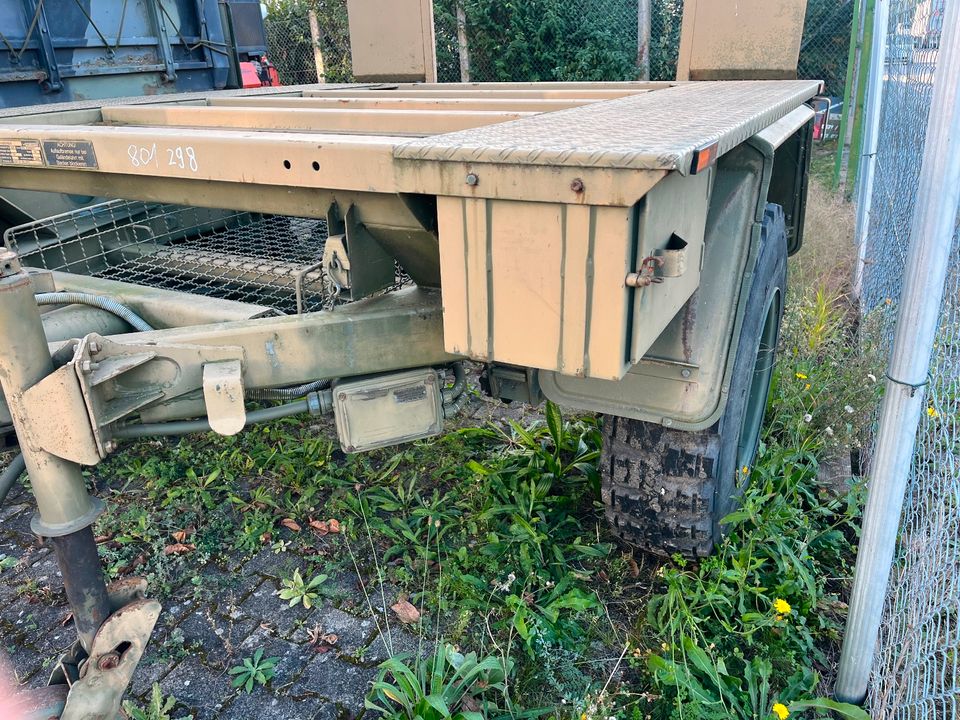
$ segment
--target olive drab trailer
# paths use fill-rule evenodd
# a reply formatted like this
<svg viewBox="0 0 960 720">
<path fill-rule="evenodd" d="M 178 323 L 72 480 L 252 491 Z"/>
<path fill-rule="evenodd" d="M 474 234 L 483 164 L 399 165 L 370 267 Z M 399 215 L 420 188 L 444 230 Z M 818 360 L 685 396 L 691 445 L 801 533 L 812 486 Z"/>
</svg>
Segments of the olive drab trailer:
<svg viewBox="0 0 960 720">
<path fill-rule="evenodd" d="M 687 74 L 769 78 L 731 81 L 570 83 L 379 83 L 382 72 L 429 80 L 433 65 L 429 1 L 349 0 L 354 62 L 370 82 L 98 100 L 0 110 L 0 193 L 45 191 L 88 199 L 81 205 L 27 217 L 6 229 L 0 268 L 0 433 L 20 445 L 21 455 L 0 476 L 0 498 L 25 467 L 38 507 L 32 529 L 54 545 L 79 639 L 57 663 L 47 689 L 25 696 L 40 718 L 113 718 L 161 610 L 137 577 L 105 586 L 91 527 L 104 505 L 87 491 L 79 468 L 96 465 L 129 439 L 211 431 L 230 436 L 255 423 L 289 415 L 332 414 L 343 451 L 358 452 L 436 435 L 467 403 L 464 362 L 482 366 L 481 388 L 494 397 L 537 404 L 544 399 L 605 415 L 601 476 L 606 513 L 616 535 L 653 552 L 703 555 L 711 551 L 737 491 L 738 469 L 751 463 L 756 451 L 783 307 L 787 255 L 801 247 L 816 82 L 788 79 L 798 44 L 783 36 L 759 45 L 753 60 L 732 59 L 695 33 L 715 7 L 689 0 L 684 9 Z M 803 0 L 723 3 L 778 17 L 802 17 Z M 398 48 L 377 52 L 367 14 L 372 6 L 395 29 Z"/>
<path fill-rule="evenodd" d="M 117 199 L 10 228 L 0 272 L 0 373 L 5 399 L 0 421 L 16 431 L 38 508 L 32 529 L 55 545 L 81 640 L 54 673 L 66 695 L 63 717 L 107 717 L 116 707 L 161 609 L 137 580 L 105 588 L 90 527 L 104 506 L 85 489 L 79 466 L 98 464 L 127 439 L 209 430 L 228 435 L 262 420 L 298 413 L 333 413 L 342 449 L 353 452 L 435 435 L 465 402 L 462 361 L 483 363 L 485 388 L 494 396 L 537 403 L 542 396 L 567 406 L 604 413 L 603 493 L 615 533 L 659 552 L 708 553 L 735 490 L 733 469 L 749 463 L 755 450 L 782 308 L 786 254 L 800 245 L 815 81 L 729 82 L 324 86 L 265 96 L 204 94 L 11 110 L 0 114 L 0 188 L 90 194 Z M 251 398 L 278 403 L 248 410 Z"/>
</svg>

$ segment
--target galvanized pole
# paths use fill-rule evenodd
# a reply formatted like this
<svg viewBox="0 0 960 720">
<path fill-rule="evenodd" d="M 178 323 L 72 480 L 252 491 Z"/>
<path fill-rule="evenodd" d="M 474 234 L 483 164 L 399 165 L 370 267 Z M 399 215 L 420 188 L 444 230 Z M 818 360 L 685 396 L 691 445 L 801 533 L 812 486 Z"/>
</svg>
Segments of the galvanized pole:
<svg viewBox="0 0 960 720">
<path fill-rule="evenodd" d="M 931 356 L 940 317 L 945 283 L 960 202 L 960 0 L 947 2 L 917 198 L 914 212 L 904 282 L 871 476 L 849 613 L 835 694 L 839 700 L 861 704 L 866 695 L 896 543 L 906 486 L 914 456 L 917 431 L 922 412 Z"/>
<path fill-rule="evenodd" d="M 637 63 L 639 79 L 645 81 L 650 80 L 650 60 L 651 18 L 651 0 L 638 0 L 637 31 Z"/>
<path fill-rule="evenodd" d="M 456 16 L 460 70 L 460 78 L 461 82 L 471 82 L 470 69 L 470 61 L 469 48 L 466 24 L 466 16 L 462 1 L 458 0 L 456 4 Z"/>
<path fill-rule="evenodd" d="M 857 260 L 854 271 L 853 293 L 857 298 L 861 298 L 864 265 L 866 258 L 866 240 L 869 227 L 882 107 L 883 88 L 887 55 L 887 41 L 890 13 L 890 0 L 876 0 L 872 25 L 871 47 L 865 50 L 870 53 L 870 62 L 866 88 L 866 103 L 861 157 L 850 157 L 850 163 L 858 163 L 855 175 L 857 182 L 856 196 L 857 200 L 857 209 L 855 238 L 859 244 Z"/>
</svg>

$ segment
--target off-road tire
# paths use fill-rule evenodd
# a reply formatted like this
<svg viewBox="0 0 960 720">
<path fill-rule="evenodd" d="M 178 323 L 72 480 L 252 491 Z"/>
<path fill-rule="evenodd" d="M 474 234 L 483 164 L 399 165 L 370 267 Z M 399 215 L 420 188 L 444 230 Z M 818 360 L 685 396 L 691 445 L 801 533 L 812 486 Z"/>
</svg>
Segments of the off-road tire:
<svg viewBox="0 0 960 720">
<path fill-rule="evenodd" d="M 774 348 L 779 331 L 786 285 L 787 238 L 782 208 L 771 204 L 766 207 L 738 348 L 730 378 L 730 391 L 722 417 L 708 429 L 693 432 L 671 429 L 655 423 L 606 415 L 603 424 L 603 449 L 601 459 L 602 494 L 611 528 L 620 538 L 647 551 L 662 555 L 678 553 L 690 557 L 707 556 L 722 536 L 721 519 L 729 514 L 743 485 L 742 464 L 751 465 L 756 452 L 756 432 L 743 430 L 748 422 L 758 430 L 764 405 L 757 406 L 757 395 L 764 404 L 769 390 Z M 742 439 L 745 432 L 754 439 Z"/>
</svg>

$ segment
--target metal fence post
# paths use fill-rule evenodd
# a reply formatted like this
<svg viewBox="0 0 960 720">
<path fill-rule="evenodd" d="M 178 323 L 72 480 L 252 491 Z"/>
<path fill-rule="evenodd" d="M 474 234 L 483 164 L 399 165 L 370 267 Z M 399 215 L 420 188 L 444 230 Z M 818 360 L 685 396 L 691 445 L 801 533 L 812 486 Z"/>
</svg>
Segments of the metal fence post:
<svg viewBox="0 0 960 720">
<path fill-rule="evenodd" d="M 834 190 L 838 190 L 845 159 L 848 163 L 850 148 L 848 144 L 848 137 L 851 127 L 856 121 L 856 114 L 851 106 L 853 99 L 859 96 L 859 87 L 864 83 L 858 72 L 862 49 L 864 27 L 861 0 L 853 0 L 854 3 L 847 63 L 847 71 L 843 93 L 841 120 L 839 130 L 832 185 Z"/>
<path fill-rule="evenodd" d="M 638 0 L 637 23 L 637 57 L 638 79 L 646 81 L 650 79 L 650 51 L 651 29 L 651 0 Z"/>
<path fill-rule="evenodd" d="M 869 70 L 867 78 L 862 148 L 860 158 L 851 157 L 851 162 L 856 162 L 855 174 L 857 209 L 855 238 L 859 241 L 858 256 L 854 272 L 853 293 L 859 299 L 862 290 L 864 263 L 866 256 L 866 239 L 869 226 L 882 107 L 882 91 L 887 54 L 887 40 L 890 12 L 890 0 L 876 0 L 872 24 L 871 46 L 863 50 L 869 54 Z"/>
<path fill-rule="evenodd" d="M 311 8 L 308 12 L 308 20 L 314 59 L 318 83 L 326 83 L 326 76 L 322 51 L 320 43 L 319 24 L 315 11 Z"/>
<path fill-rule="evenodd" d="M 932 350 L 936 335 L 960 201 L 960 0 L 947 2 L 916 204 L 913 216 L 903 292 L 899 310 L 871 476 L 848 619 L 835 694 L 842 701 L 861 703 L 866 695 L 897 538 L 905 491 L 913 460 L 917 431 L 923 408 Z M 877 35 L 886 38 L 886 21 L 877 25 Z M 869 201 L 869 195 L 860 195 L 861 203 Z"/>
</svg>

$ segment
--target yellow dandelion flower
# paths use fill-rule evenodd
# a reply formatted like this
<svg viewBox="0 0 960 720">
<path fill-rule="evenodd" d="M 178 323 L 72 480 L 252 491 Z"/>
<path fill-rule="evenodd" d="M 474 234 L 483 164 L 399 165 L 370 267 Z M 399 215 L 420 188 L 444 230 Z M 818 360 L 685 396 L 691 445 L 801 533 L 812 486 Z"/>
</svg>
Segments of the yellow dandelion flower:
<svg viewBox="0 0 960 720">
<path fill-rule="evenodd" d="M 934 418 L 938 417 L 940 415 L 939 414 L 935 408 L 931 406 L 927 408 L 927 413 L 929 417 Z"/>
<path fill-rule="evenodd" d="M 743 475 L 748 475 L 750 471 L 748 466 L 744 465 L 741 470 L 741 471 Z"/>
<path fill-rule="evenodd" d="M 811 384 L 810 383 L 806 383 L 804 389 L 805 390 L 810 390 L 811 386 Z"/>
<path fill-rule="evenodd" d="M 805 380 L 809 378 L 806 374 L 799 372 L 796 373 L 796 378 L 801 380 Z"/>
<path fill-rule="evenodd" d="M 587 720 L 588 716 L 586 713 L 583 713 L 581 716 L 581 720 Z"/>
<path fill-rule="evenodd" d="M 773 607 L 777 614 L 782 615 L 788 615 L 792 612 L 792 608 L 790 604 L 785 600 L 781 598 L 776 598 L 773 604 Z"/>
<path fill-rule="evenodd" d="M 790 713 L 787 707 L 781 703 L 778 702 L 773 705 L 772 710 L 773 714 L 775 714 L 779 720 L 786 720 Z"/>
</svg>

